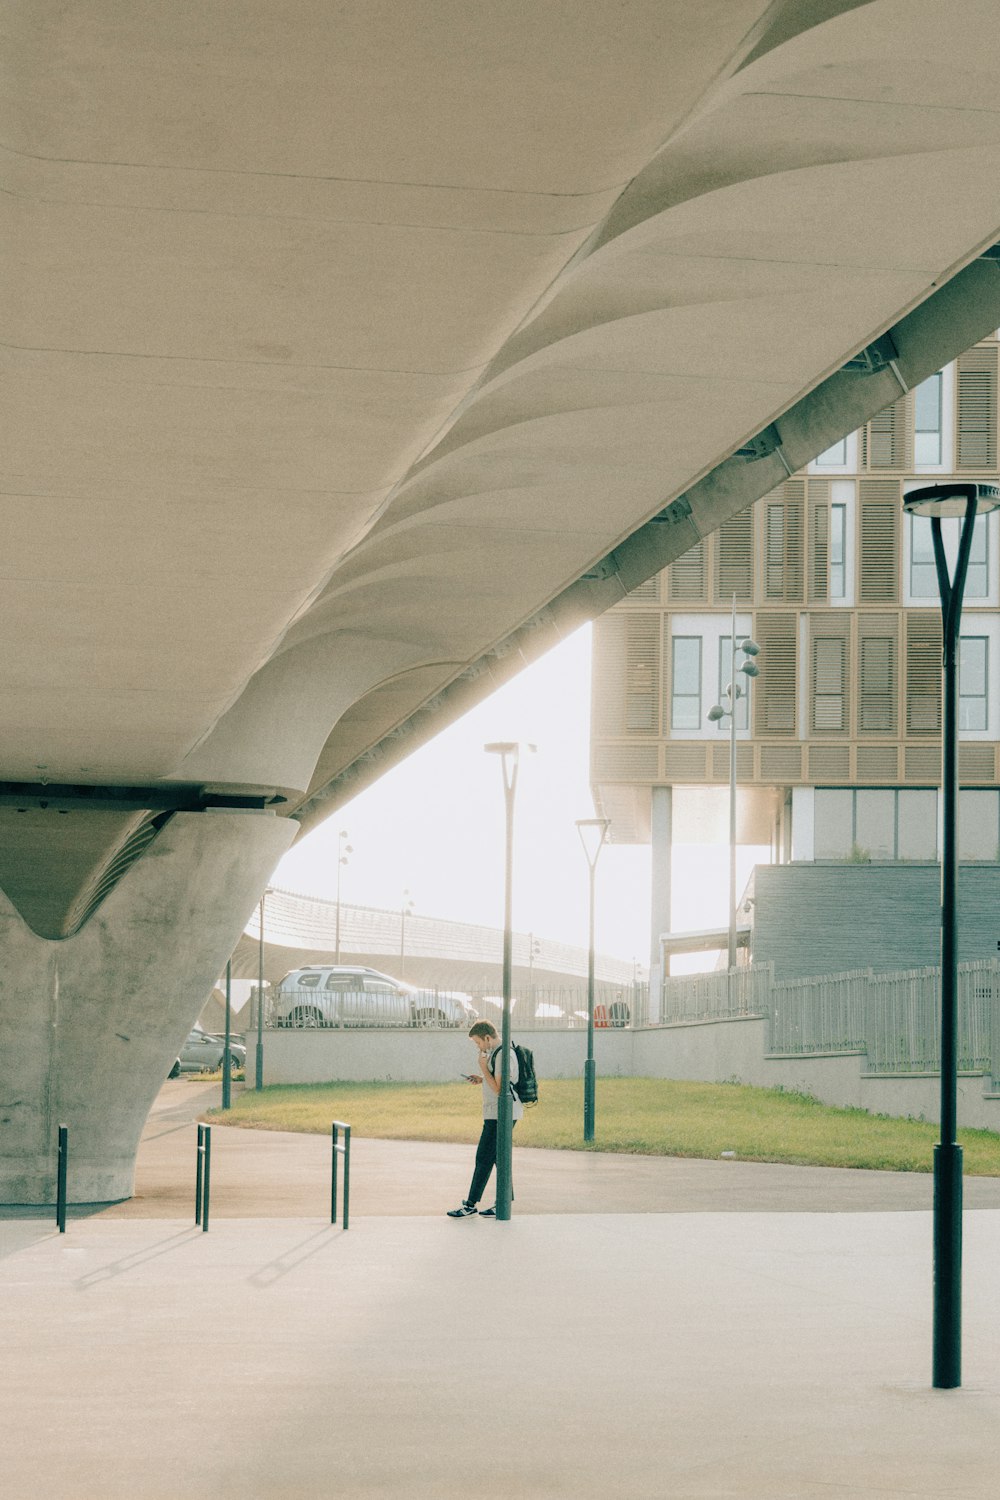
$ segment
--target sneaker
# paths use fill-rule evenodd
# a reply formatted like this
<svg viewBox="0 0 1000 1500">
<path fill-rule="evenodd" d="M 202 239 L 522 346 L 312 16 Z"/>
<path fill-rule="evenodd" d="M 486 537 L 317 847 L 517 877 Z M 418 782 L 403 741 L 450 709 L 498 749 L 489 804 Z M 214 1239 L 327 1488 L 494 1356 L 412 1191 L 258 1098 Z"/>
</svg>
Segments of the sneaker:
<svg viewBox="0 0 1000 1500">
<path fill-rule="evenodd" d="M 476 1215 L 478 1211 L 476 1207 L 464 1201 L 461 1206 L 454 1210 L 447 1211 L 447 1216 L 457 1218 L 461 1218 Z"/>
<path fill-rule="evenodd" d="M 496 1218 L 496 1208 L 494 1206 L 480 1211 L 480 1216 L 488 1218 Z"/>
</svg>

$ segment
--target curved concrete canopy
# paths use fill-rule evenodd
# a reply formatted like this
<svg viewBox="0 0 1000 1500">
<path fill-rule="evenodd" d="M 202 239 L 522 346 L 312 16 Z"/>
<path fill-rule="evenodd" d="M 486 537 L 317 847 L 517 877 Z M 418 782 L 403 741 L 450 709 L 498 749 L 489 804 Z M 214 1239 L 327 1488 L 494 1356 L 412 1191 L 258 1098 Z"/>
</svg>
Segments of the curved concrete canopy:
<svg viewBox="0 0 1000 1500">
<path fill-rule="evenodd" d="M 278 794 L 309 823 L 526 658 L 609 603 L 879 407 L 1000 322 L 1000 272 L 976 258 L 1000 237 L 994 182 L 1000 164 L 1000 14 L 991 0 L 734 0 L 530 1 L 473 6 L 454 0 L 350 0 L 334 9 L 310 0 L 208 0 L 165 7 L 2 0 L 9 77 L 0 96 L 5 451 L 0 778 L 18 788 L 0 800 L 1 883 L 39 933 L 60 937 L 82 919 L 136 826 L 133 809 L 114 827 L 68 805 L 50 835 L 31 784 L 185 786 Z M 837 374 L 850 358 L 889 328 L 899 357 L 875 375 Z M 748 464 L 734 450 L 777 421 L 782 451 Z M 56 852 L 70 840 L 78 853 L 71 881 Z"/>
</svg>

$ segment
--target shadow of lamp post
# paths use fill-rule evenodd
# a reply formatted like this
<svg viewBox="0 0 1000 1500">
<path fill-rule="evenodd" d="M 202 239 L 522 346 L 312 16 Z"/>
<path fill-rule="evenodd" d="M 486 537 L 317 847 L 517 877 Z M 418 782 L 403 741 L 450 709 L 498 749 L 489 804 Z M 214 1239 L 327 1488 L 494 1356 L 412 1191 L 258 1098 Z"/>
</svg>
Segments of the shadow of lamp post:
<svg viewBox="0 0 1000 1500">
<path fill-rule="evenodd" d="M 587 1033 L 587 1053 L 584 1076 L 584 1113 L 583 1136 L 585 1143 L 594 1140 L 596 1100 L 596 1069 L 594 1053 L 595 951 L 595 887 L 597 862 L 607 836 L 610 820 L 596 818 L 575 821 L 588 864 L 589 882 L 589 919 L 587 1009 L 588 1020 Z"/>
<path fill-rule="evenodd" d="M 903 496 L 904 511 L 911 516 L 929 517 L 941 604 L 943 641 L 941 932 L 940 1141 L 934 1152 L 933 1242 L 934 1247 L 932 1380 L 935 1388 L 952 1389 L 961 1385 L 962 1149 L 957 1143 L 958 987 L 957 843 L 959 656 L 961 613 L 976 517 L 1000 506 L 1000 486 L 990 483 L 953 481 L 915 488 Z M 942 522 L 950 517 L 960 523 L 954 574 L 951 578 Z"/>
</svg>

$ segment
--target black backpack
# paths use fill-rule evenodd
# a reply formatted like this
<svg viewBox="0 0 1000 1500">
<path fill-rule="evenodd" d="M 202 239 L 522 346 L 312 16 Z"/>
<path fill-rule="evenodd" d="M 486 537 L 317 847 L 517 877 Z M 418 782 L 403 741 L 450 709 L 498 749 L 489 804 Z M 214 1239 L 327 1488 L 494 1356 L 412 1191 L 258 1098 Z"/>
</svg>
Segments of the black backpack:
<svg viewBox="0 0 1000 1500">
<path fill-rule="evenodd" d="M 527 1107 L 538 1103 L 538 1086 L 532 1051 L 518 1043 L 511 1042 L 518 1064 L 518 1083 L 511 1083 L 512 1093 Z M 493 1052 L 490 1059 L 490 1070 L 495 1078 L 495 1060 L 500 1049 L 498 1046 Z"/>
</svg>

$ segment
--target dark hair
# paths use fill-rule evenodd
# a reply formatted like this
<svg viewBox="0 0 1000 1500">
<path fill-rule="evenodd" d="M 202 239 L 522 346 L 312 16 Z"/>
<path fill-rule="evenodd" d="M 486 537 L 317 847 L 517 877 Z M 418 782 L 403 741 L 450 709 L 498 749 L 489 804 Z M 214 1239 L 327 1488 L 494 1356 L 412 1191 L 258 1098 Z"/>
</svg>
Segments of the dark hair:
<svg viewBox="0 0 1000 1500">
<path fill-rule="evenodd" d="M 470 1038 L 480 1037 L 484 1038 L 491 1037 L 496 1038 L 498 1034 L 493 1023 L 486 1021 L 479 1021 L 472 1026 L 468 1034 Z"/>
</svg>

